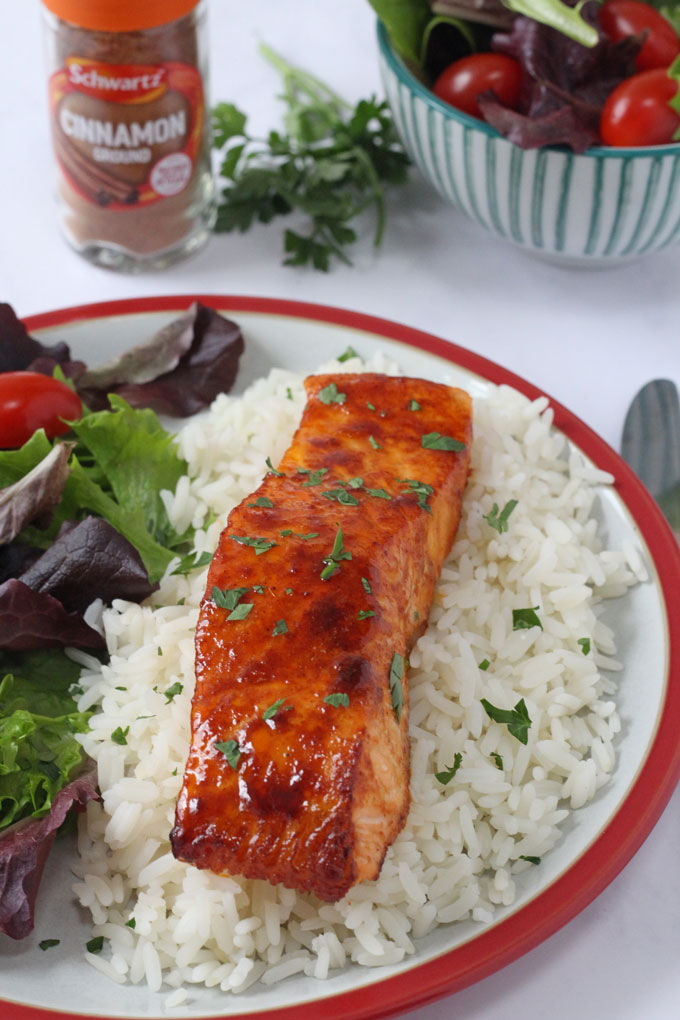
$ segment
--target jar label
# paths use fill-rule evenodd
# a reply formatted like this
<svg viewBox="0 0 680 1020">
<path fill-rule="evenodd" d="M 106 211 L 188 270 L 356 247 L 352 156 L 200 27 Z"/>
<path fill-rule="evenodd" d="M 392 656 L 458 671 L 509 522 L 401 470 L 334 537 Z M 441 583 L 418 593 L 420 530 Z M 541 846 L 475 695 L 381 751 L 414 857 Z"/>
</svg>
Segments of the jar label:
<svg viewBox="0 0 680 1020">
<path fill-rule="evenodd" d="M 148 65 L 136 64 L 113 64 L 71 55 L 49 81 L 49 95 L 55 151 L 63 173 L 76 191 L 90 202 L 112 209 L 148 204 L 181 193 L 191 181 L 202 142 L 205 113 L 205 104 L 200 71 L 194 66 L 177 62 Z"/>
</svg>

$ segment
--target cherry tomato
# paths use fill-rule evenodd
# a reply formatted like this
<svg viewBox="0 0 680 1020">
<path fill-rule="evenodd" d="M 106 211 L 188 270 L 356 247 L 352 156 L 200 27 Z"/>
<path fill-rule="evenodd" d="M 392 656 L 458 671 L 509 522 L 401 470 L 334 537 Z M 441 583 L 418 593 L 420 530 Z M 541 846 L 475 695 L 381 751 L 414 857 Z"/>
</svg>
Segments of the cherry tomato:
<svg viewBox="0 0 680 1020">
<path fill-rule="evenodd" d="M 647 36 L 634 64 L 639 71 L 662 67 L 666 69 L 680 52 L 680 40 L 675 30 L 665 17 L 648 4 L 637 0 L 607 0 L 599 12 L 599 17 L 602 28 L 611 41 L 616 42 L 630 36 L 646 32 Z"/>
<path fill-rule="evenodd" d="M 668 77 L 664 69 L 654 69 L 639 73 L 621 82 L 607 98 L 602 111 L 600 123 L 600 135 L 606 145 L 626 147 L 634 147 L 669 143 L 680 126 L 680 116 L 667 104 L 677 92 L 678 83 Z"/>
<path fill-rule="evenodd" d="M 65 421 L 78 419 L 82 413 L 82 405 L 78 396 L 64 383 L 50 376 L 26 371 L 0 373 L 0 448 L 17 448 L 23 445 L 37 429 L 44 428 L 49 439 L 69 431 Z"/>
<path fill-rule="evenodd" d="M 477 102 L 477 96 L 492 89 L 500 102 L 511 109 L 516 106 L 519 98 L 522 73 L 519 63 L 506 55 L 489 52 L 468 55 L 456 61 L 442 71 L 433 87 L 434 94 L 454 107 L 479 119 L 484 119 Z"/>
</svg>

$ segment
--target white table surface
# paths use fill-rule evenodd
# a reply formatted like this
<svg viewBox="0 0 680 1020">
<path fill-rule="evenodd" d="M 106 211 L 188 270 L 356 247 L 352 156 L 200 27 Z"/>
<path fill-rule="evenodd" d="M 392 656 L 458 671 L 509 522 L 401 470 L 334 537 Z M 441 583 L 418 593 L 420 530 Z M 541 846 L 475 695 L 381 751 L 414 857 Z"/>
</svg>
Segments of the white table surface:
<svg viewBox="0 0 680 1020">
<path fill-rule="evenodd" d="M 119 275 L 91 267 L 66 247 L 56 230 L 52 191 L 52 160 L 48 139 L 40 7 L 36 0 L 0 6 L 0 296 L 24 316 L 64 306 L 127 297 L 195 292 L 267 296 L 325 303 L 400 321 L 452 340 L 518 372 L 571 409 L 618 449 L 626 406 L 643 382 L 661 376 L 680 382 L 680 247 L 612 270 L 567 270 L 540 262 L 491 237 L 444 204 L 412 171 L 409 185 L 391 193 L 384 245 L 376 253 L 370 239 L 370 223 L 355 251 L 353 268 L 340 266 L 325 274 L 280 265 L 281 228 L 274 225 L 239 234 L 215 236 L 201 253 L 167 271 L 139 276 Z M 571 1019 L 674 1020 L 680 1018 L 680 790 L 676 792 L 660 821 L 627 868 L 583 913 L 542 945 L 503 970 L 456 995 L 409 1014 L 418 1020 L 464 1017 L 473 1020 Z M 263 40 L 292 61 L 317 74 L 350 100 L 380 92 L 373 13 L 365 0 L 298 0 L 243 3 L 211 0 L 211 98 L 233 101 L 250 115 L 250 128 L 261 133 L 279 124 L 278 78 L 256 53 Z"/>
</svg>

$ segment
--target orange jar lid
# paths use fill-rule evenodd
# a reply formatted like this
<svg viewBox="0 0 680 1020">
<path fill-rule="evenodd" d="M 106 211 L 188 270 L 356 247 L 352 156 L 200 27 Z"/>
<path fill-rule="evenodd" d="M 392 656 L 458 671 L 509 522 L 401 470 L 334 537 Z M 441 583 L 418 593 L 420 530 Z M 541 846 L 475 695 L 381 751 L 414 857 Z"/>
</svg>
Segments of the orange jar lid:
<svg viewBox="0 0 680 1020">
<path fill-rule="evenodd" d="M 115 32 L 143 30 L 172 22 L 186 15 L 199 4 L 199 0 L 118 0 L 42 0 L 45 7 L 62 20 L 86 29 Z"/>
</svg>

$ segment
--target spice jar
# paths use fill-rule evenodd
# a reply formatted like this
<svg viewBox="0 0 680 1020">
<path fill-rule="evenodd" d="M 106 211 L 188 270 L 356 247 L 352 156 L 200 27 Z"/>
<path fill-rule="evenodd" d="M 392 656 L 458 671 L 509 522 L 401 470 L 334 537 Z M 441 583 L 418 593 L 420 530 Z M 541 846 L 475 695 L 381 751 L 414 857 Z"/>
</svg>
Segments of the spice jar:
<svg viewBox="0 0 680 1020">
<path fill-rule="evenodd" d="M 91 263 L 126 271 L 162 268 L 198 249 L 208 240 L 215 218 L 215 193 L 210 158 L 210 127 L 206 96 L 206 0 L 44 0 L 49 74 L 49 105 L 53 143 L 58 171 L 57 191 L 60 222 L 67 241 Z"/>
</svg>

